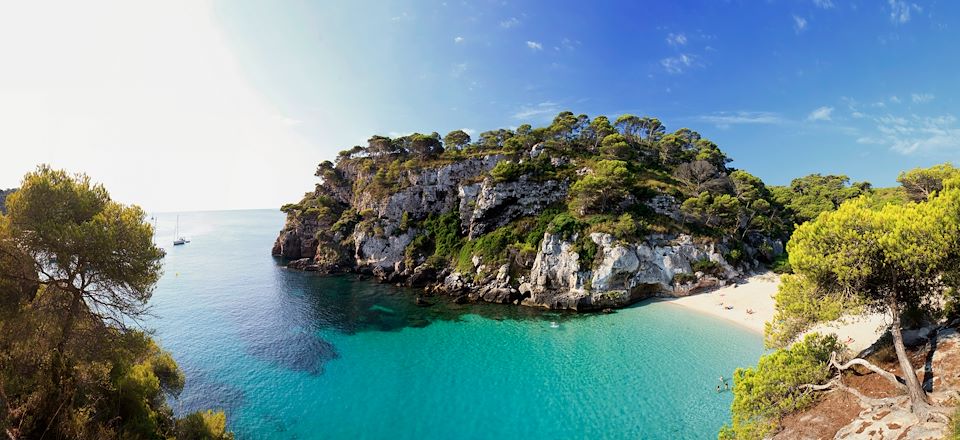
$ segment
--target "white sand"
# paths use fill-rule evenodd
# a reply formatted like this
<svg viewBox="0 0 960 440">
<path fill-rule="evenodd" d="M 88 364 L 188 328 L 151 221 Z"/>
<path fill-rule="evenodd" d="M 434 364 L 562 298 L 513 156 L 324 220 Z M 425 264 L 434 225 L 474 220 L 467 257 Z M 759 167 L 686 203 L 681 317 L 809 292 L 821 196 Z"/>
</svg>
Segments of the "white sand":
<svg viewBox="0 0 960 440">
<path fill-rule="evenodd" d="M 730 321 L 756 332 L 763 334 L 765 323 L 773 318 L 775 301 L 773 297 L 777 292 L 779 284 L 779 276 L 770 272 L 752 276 L 741 284 L 727 286 L 711 291 L 683 297 L 666 299 L 665 301 Z M 846 318 L 828 325 L 821 325 L 811 330 L 823 333 L 835 333 L 841 341 L 846 343 L 853 352 L 857 353 L 868 347 L 878 339 L 885 325 L 883 315 L 866 315 L 868 316 Z"/>
</svg>

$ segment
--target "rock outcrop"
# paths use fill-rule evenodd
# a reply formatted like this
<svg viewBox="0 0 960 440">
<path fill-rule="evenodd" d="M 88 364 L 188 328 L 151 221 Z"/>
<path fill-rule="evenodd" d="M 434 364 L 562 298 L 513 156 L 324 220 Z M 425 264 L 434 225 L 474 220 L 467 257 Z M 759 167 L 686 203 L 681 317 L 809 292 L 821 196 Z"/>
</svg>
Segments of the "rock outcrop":
<svg viewBox="0 0 960 440">
<path fill-rule="evenodd" d="M 462 301 L 480 301 L 557 309 L 596 310 L 620 307 L 655 295 L 686 295 L 696 290 L 723 285 L 757 266 L 759 259 L 771 260 L 784 249 L 778 238 L 751 232 L 733 245 L 724 237 L 696 237 L 684 232 L 631 234 L 629 239 L 619 238 L 609 231 L 633 230 L 648 219 L 676 229 L 686 221 L 677 196 L 657 191 L 628 192 L 608 207 L 617 213 L 609 216 L 581 203 L 575 216 L 569 204 L 576 181 L 594 173 L 589 163 L 557 152 L 555 148 L 537 144 L 527 155 L 477 155 L 454 159 L 405 162 L 407 156 L 382 153 L 378 158 L 343 156 L 336 166 L 327 162 L 316 171 L 323 181 L 299 203 L 284 206 L 289 218 L 273 247 L 273 254 L 288 261 L 291 268 L 325 273 L 354 272 L 371 274 L 384 281 L 425 288 L 430 293 L 450 294 Z M 575 232 L 547 230 L 562 216 Z M 583 219 L 583 209 L 594 212 L 593 220 Z M 735 248 L 738 261 L 729 261 L 727 256 Z"/>
<path fill-rule="evenodd" d="M 462 197 L 459 209 L 462 223 L 466 230 L 468 238 L 475 238 L 504 225 L 510 221 L 523 216 L 537 215 L 549 206 L 566 199 L 568 184 L 554 180 L 542 182 L 532 180 L 523 175 L 518 181 L 499 183 L 495 183 L 488 179 L 478 186 L 461 190 Z"/>
<path fill-rule="evenodd" d="M 556 235 L 547 233 L 530 273 L 530 281 L 520 285 L 519 290 L 525 296 L 522 303 L 526 305 L 563 309 L 592 310 L 623 306 L 642 299 L 660 295 L 685 295 L 696 289 L 723 285 L 742 274 L 725 261 L 717 245 L 710 243 L 697 243 L 688 235 L 669 236 L 659 235 L 650 236 L 647 241 L 636 243 L 618 242 L 611 234 L 593 233 L 589 238 L 598 248 L 593 262 L 581 262 L 579 254 L 573 250 L 577 236 L 565 241 Z M 710 267 L 711 273 L 696 272 L 692 267 L 697 264 Z"/>
</svg>

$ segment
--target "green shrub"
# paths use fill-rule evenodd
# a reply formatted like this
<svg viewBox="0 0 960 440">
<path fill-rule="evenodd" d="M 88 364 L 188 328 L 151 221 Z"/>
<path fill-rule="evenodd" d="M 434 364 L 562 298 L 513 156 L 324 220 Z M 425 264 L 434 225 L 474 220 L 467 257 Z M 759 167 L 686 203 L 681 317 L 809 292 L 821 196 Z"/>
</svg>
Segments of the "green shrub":
<svg viewBox="0 0 960 440">
<path fill-rule="evenodd" d="M 718 273 L 721 269 L 720 264 L 714 261 L 705 258 L 694 261 L 690 264 L 694 272 L 701 272 L 707 274 L 714 274 Z"/>
<path fill-rule="evenodd" d="M 544 210 L 535 220 L 534 224 L 526 234 L 523 241 L 525 244 L 534 249 L 539 248 L 540 243 L 542 240 L 544 235 L 549 228 L 555 218 L 565 212 L 560 208 L 555 207 Z"/>
<path fill-rule="evenodd" d="M 411 265 L 418 254 L 427 257 L 429 265 L 439 267 L 456 255 L 463 243 L 460 233 L 461 229 L 459 215 L 455 210 L 441 215 L 431 215 L 419 225 L 421 232 L 410 242 L 405 251 L 405 256 Z M 401 228 L 408 228 L 416 226 L 405 213 L 401 223 Z"/>
<path fill-rule="evenodd" d="M 523 172 L 521 165 L 515 162 L 505 160 L 498 162 L 490 172 L 490 173 L 496 182 L 504 182 L 516 180 Z"/>
<path fill-rule="evenodd" d="M 547 230 L 552 234 L 559 235 L 561 239 L 567 240 L 571 238 L 573 235 L 581 233 L 584 225 L 574 217 L 568 213 L 564 212 L 555 216 L 548 225 Z"/>
<path fill-rule="evenodd" d="M 743 261 L 744 253 L 740 248 L 734 248 L 724 255 L 724 259 L 731 264 L 737 264 Z"/>
<path fill-rule="evenodd" d="M 547 157 L 543 157 L 535 159 L 530 159 L 520 163 L 508 160 L 499 161 L 490 172 L 495 182 L 505 182 L 514 181 L 525 175 L 532 179 L 541 181 L 550 179 L 556 177 L 556 169 Z"/>
<path fill-rule="evenodd" d="M 633 241 L 642 239 L 647 234 L 647 224 L 642 220 L 635 220 L 634 214 L 625 213 L 618 216 L 610 215 L 596 215 L 587 217 L 585 221 L 590 226 L 586 228 L 585 235 L 596 232 L 609 234 L 618 240 Z"/>
<path fill-rule="evenodd" d="M 461 248 L 458 260 L 458 270 L 465 273 L 473 272 L 472 261 L 472 257 L 477 256 L 481 257 L 484 264 L 491 268 L 507 261 L 509 247 L 520 240 L 511 225 L 507 225 L 468 242 Z"/>
<path fill-rule="evenodd" d="M 674 275 L 672 281 L 674 285 L 684 284 L 697 281 L 697 277 L 693 274 L 681 272 Z"/>
<path fill-rule="evenodd" d="M 590 238 L 588 234 L 581 234 L 571 248 L 571 250 L 577 253 L 579 257 L 578 260 L 581 271 L 582 270 L 592 269 L 598 250 L 598 245 Z"/>
<path fill-rule="evenodd" d="M 960 316 L 960 291 L 952 287 L 945 289 L 944 295 L 944 303 L 941 314 L 943 319 L 948 320 L 952 320 Z"/>
<path fill-rule="evenodd" d="M 282 211 L 281 212 L 289 214 L 289 213 L 301 210 L 302 208 L 300 204 L 294 203 L 289 203 L 282 205 L 280 209 Z"/>
<path fill-rule="evenodd" d="M 792 274 L 793 272 L 787 253 L 784 252 L 777 256 L 771 264 L 770 269 L 774 272 L 778 274 Z"/>
<path fill-rule="evenodd" d="M 192 413 L 177 421 L 177 440 L 232 440 L 234 437 L 232 433 L 226 431 L 226 417 L 223 411 L 216 411 L 209 410 L 205 411 Z"/>
<path fill-rule="evenodd" d="M 356 210 L 348 209 L 341 213 L 340 217 L 331 227 L 332 232 L 350 232 L 362 218 L 360 214 Z"/>
<path fill-rule="evenodd" d="M 779 429 L 779 420 L 784 416 L 810 406 L 815 402 L 817 395 L 801 386 L 805 384 L 820 384 L 826 382 L 831 375 L 828 363 L 831 353 L 842 350 L 842 346 L 835 335 L 809 334 L 802 340 L 787 348 L 777 350 L 761 357 L 755 368 L 740 368 L 735 371 L 733 388 L 734 398 L 731 408 L 732 422 L 722 428 L 719 434 L 720 440 L 735 439 L 742 440 L 763 439 Z"/>
</svg>

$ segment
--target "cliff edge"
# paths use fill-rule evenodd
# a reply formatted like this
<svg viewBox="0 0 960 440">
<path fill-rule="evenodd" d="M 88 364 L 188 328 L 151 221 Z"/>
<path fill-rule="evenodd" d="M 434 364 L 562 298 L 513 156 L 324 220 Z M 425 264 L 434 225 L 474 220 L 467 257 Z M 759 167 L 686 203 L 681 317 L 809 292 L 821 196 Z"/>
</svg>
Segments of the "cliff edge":
<svg viewBox="0 0 960 440">
<path fill-rule="evenodd" d="M 654 295 L 686 295 L 692 291 L 725 284 L 780 256 L 790 223 L 783 208 L 759 178 L 728 166 L 729 160 L 716 145 L 688 128 L 667 134 L 658 120 L 625 115 L 612 123 L 605 117 L 589 118 L 564 111 L 547 127 L 488 131 L 475 140 L 459 129 L 445 136 L 415 134 L 399 138 L 373 136 L 366 145 L 341 152 L 335 163 L 325 160 L 315 172 L 321 181 L 299 202 L 282 207 L 288 218 L 271 252 L 287 261 L 290 268 L 328 273 L 368 273 L 384 281 L 425 288 L 428 293 L 457 295 L 459 299 L 564 309 L 589 310 L 620 307 Z"/>
</svg>

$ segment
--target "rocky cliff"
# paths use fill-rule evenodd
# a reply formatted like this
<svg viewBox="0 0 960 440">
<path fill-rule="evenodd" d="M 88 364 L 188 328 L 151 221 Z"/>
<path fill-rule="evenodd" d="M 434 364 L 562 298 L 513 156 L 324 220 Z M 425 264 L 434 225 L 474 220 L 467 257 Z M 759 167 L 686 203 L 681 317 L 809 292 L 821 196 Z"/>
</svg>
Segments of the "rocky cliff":
<svg viewBox="0 0 960 440">
<path fill-rule="evenodd" d="M 685 295 L 695 290 L 725 284 L 783 252 L 779 230 L 757 227 L 756 218 L 774 219 L 774 214 L 751 207 L 764 201 L 762 181 L 744 190 L 722 155 L 710 162 L 702 158 L 704 150 L 720 151 L 685 128 L 684 136 L 629 137 L 610 127 L 610 134 L 598 139 L 551 134 L 552 127 L 531 130 L 525 125 L 516 131 L 486 132 L 476 143 L 452 142 L 467 135 L 447 136 L 445 149 L 438 136 L 413 135 L 397 139 L 374 137 L 367 148 L 358 147 L 341 153 L 336 163 L 323 162 L 316 172 L 321 181 L 301 202 L 283 206 L 288 219 L 274 246 L 272 254 L 286 259 L 291 268 L 329 273 L 347 272 L 368 273 L 384 281 L 424 287 L 427 293 L 456 295 L 459 299 L 563 309 L 590 310 L 618 307 L 655 295 Z M 709 211 L 722 196 L 736 206 L 725 211 Z M 676 151 L 660 145 L 665 139 L 680 145 Z M 704 169 L 694 177 L 688 171 L 693 165 Z M 704 202 L 707 208 L 698 210 L 689 200 Z M 605 152 L 603 144 L 616 145 L 620 150 Z M 686 184 L 695 179 L 702 192 Z"/>
</svg>

